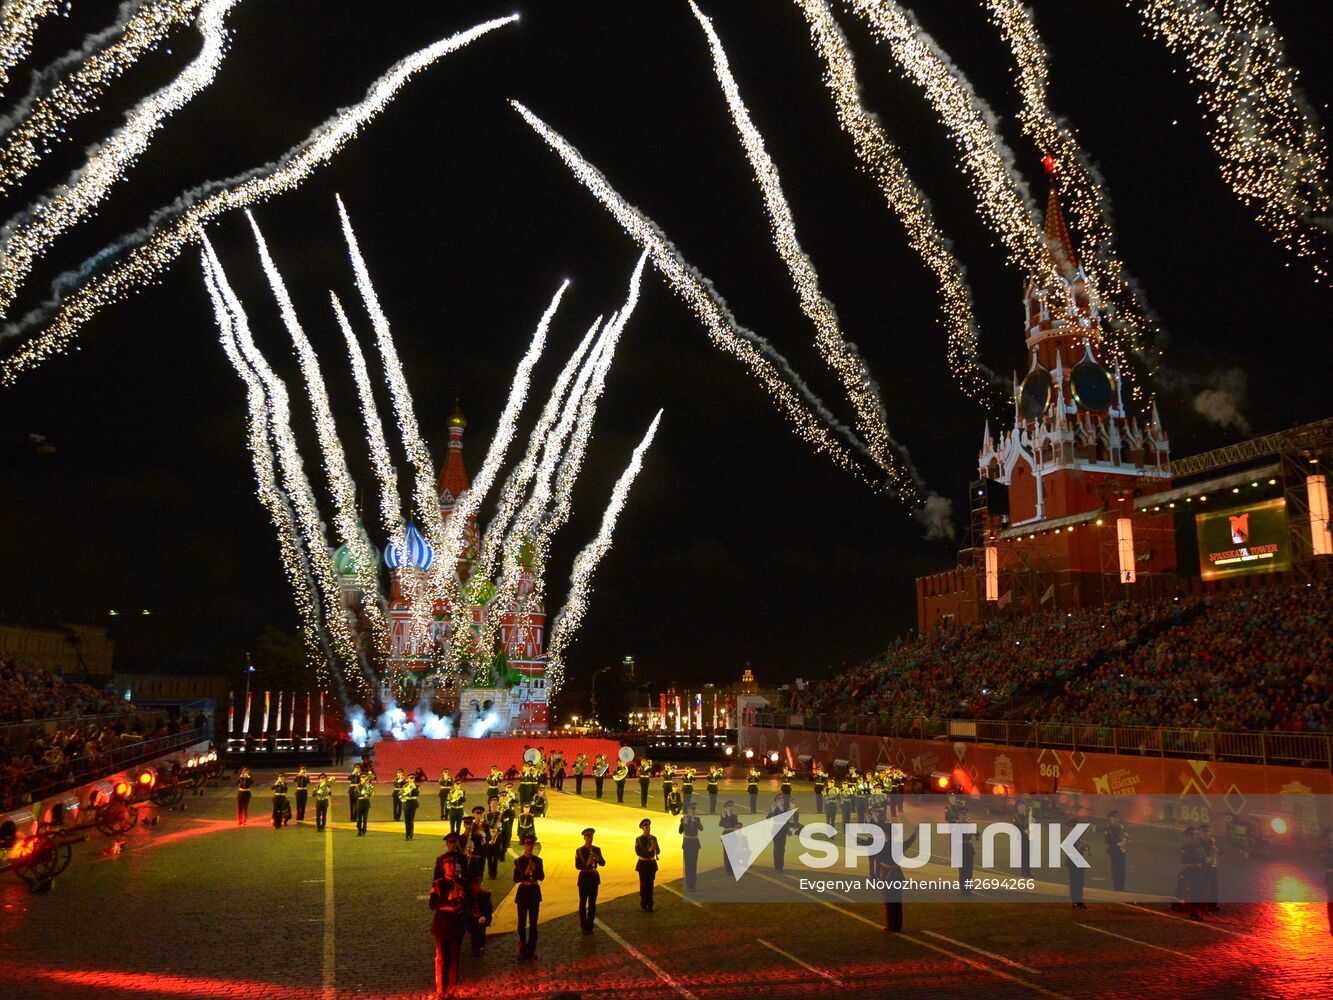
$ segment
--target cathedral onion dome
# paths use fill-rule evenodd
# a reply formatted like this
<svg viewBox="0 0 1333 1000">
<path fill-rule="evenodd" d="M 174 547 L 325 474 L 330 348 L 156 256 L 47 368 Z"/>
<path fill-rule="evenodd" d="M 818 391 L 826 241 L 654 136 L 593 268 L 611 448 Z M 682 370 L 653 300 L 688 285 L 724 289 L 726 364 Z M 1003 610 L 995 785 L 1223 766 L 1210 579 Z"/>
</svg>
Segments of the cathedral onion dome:
<svg viewBox="0 0 1333 1000">
<path fill-rule="evenodd" d="M 339 577 L 348 578 L 357 577 L 360 571 L 354 552 L 349 545 L 344 544 L 337 549 L 332 557 L 335 571 Z M 367 547 L 370 553 L 372 562 L 378 561 L 378 552 L 366 542 Z"/>
<path fill-rule="evenodd" d="M 384 556 L 385 565 L 391 569 L 405 569 L 428 570 L 433 563 L 435 555 L 433 547 L 422 535 L 413 523 L 408 524 L 402 545 L 395 541 L 391 542 L 386 548 Z"/>
</svg>

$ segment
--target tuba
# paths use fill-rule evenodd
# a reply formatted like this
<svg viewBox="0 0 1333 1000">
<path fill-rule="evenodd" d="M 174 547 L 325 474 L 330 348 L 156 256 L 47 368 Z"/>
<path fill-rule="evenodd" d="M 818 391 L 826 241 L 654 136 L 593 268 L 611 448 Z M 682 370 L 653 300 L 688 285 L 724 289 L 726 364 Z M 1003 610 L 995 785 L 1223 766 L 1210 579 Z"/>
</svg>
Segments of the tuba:
<svg viewBox="0 0 1333 1000">
<path fill-rule="evenodd" d="M 603 759 L 599 759 L 594 768 L 594 776 L 600 778 L 604 776 L 609 769 L 608 763 Z"/>
</svg>

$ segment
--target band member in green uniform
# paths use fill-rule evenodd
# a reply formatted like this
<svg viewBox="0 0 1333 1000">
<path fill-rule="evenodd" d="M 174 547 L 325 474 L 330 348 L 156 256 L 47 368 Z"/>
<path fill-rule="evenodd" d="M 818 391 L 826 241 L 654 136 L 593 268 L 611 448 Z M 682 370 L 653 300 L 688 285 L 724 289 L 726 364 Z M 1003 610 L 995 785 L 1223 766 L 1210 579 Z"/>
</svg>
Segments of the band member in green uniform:
<svg viewBox="0 0 1333 1000">
<path fill-rule="evenodd" d="M 448 815 L 448 804 L 449 796 L 454 787 L 454 782 L 447 768 L 442 770 L 441 776 L 439 782 L 440 820 L 445 820 Z"/>
<path fill-rule="evenodd" d="M 357 801 L 356 821 L 358 836 L 366 835 L 368 821 L 375 785 L 374 775 L 366 774 L 360 782 Z"/>
<path fill-rule="evenodd" d="M 780 789 L 780 794 L 790 799 L 792 792 L 792 781 L 794 773 L 788 766 L 784 765 L 781 770 Z"/>
<path fill-rule="evenodd" d="M 674 787 L 674 777 L 677 769 L 669 762 L 664 762 L 661 773 L 662 777 L 662 787 L 664 806 L 664 810 L 669 812 L 670 806 L 670 800 Z"/>
<path fill-rule="evenodd" d="M 393 818 L 394 822 L 402 819 L 402 792 L 406 785 L 403 768 L 397 768 L 393 782 L 391 795 Z"/>
<path fill-rule="evenodd" d="M 532 852 L 537 841 L 533 835 L 522 837 L 523 854 L 515 859 L 514 870 L 514 881 L 517 886 L 516 901 L 518 912 L 518 937 L 519 949 L 518 958 L 522 960 L 535 958 L 535 951 L 537 942 L 539 909 L 542 897 L 540 882 L 544 880 L 543 860 Z"/>
<path fill-rule="evenodd" d="M 538 785 L 538 775 L 537 766 L 530 764 L 525 764 L 521 772 L 519 782 L 519 800 L 521 804 L 529 804 L 535 796 Z"/>
<path fill-rule="evenodd" d="M 815 810 L 818 815 L 824 813 L 824 793 L 827 786 L 828 776 L 821 768 L 817 766 L 814 771 L 812 776 L 813 780 L 813 788 L 815 800 Z"/>
<path fill-rule="evenodd" d="M 420 800 L 420 790 L 413 775 L 405 779 L 404 787 L 399 791 L 401 812 L 405 828 L 405 840 L 414 840 L 414 830 L 415 818 Z"/>
<path fill-rule="evenodd" d="M 600 881 L 600 874 L 598 869 L 606 863 L 600 848 L 593 844 L 594 828 L 587 828 L 582 831 L 583 845 L 575 850 L 575 866 L 578 873 L 579 910 L 580 922 L 583 935 L 589 935 L 593 933 L 596 914 L 596 904 Z"/>
<path fill-rule="evenodd" d="M 588 765 L 588 755 L 584 753 L 579 753 L 576 758 L 573 765 L 573 771 L 575 778 L 576 794 L 581 795 L 584 773 Z"/>
<path fill-rule="evenodd" d="M 507 853 L 511 843 L 517 814 L 517 803 L 510 787 L 506 786 L 505 792 L 500 804 L 501 830 L 501 856 Z"/>
<path fill-rule="evenodd" d="M 726 800 L 723 805 L 723 812 L 719 820 L 719 826 L 722 836 L 740 829 L 743 824 L 734 811 L 734 801 Z M 733 874 L 730 855 L 723 849 L 724 868 L 727 874 Z"/>
<path fill-rule="evenodd" d="M 623 761 L 618 761 L 617 765 L 612 775 L 612 779 L 616 787 L 616 801 L 623 804 L 625 784 L 629 773 L 629 766 Z"/>
<path fill-rule="evenodd" d="M 349 822 L 355 822 L 357 815 L 357 801 L 359 796 L 362 777 L 361 764 L 355 764 L 348 777 L 349 818 Z"/>
<path fill-rule="evenodd" d="M 535 820 L 531 813 L 531 806 L 527 804 L 521 805 L 521 812 L 517 819 L 517 834 L 521 844 L 526 837 L 536 838 L 535 827 Z"/>
<path fill-rule="evenodd" d="M 464 815 L 465 793 L 460 783 L 455 785 L 450 789 L 447 806 L 447 810 L 451 833 L 460 834 Z"/>
<path fill-rule="evenodd" d="M 1118 810 L 1112 810 L 1108 815 L 1108 824 L 1103 833 L 1112 876 L 1112 886 L 1115 891 L 1124 891 L 1126 880 L 1126 862 L 1128 839 L 1128 834 L 1123 824 Z"/>
<path fill-rule="evenodd" d="M 649 794 L 653 763 L 651 759 L 645 757 L 639 762 L 637 771 L 641 795 L 641 808 L 646 808 Z"/>
<path fill-rule="evenodd" d="M 697 814 L 697 803 L 691 802 L 686 808 L 686 812 L 680 822 L 679 831 L 682 836 L 682 842 L 684 869 L 684 887 L 687 892 L 693 892 L 697 886 L 698 857 L 701 845 L 700 837 L 703 827 L 702 821 Z"/>
<path fill-rule="evenodd" d="M 291 810 L 287 793 L 287 783 L 285 773 L 280 773 L 272 785 L 273 798 L 272 807 L 272 822 L 274 829 L 278 829 L 286 825 L 291 815 Z"/>
<path fill-rule="evenodd" d="M 296 807 L 296 822 L 303 823 L 308 797 L 308 788 L 310 779 L 305 766 L 301 764 L 294 779 Z"/>
<path fill-rule="evenodd" d="M 836 826 L 836 822 L 840 809 L 840 795 L 836 781 L 829 781 L 826 794 L 823 801 L 823 810 L 826 822 L 831 826 Z"/>
<path fill-rule="evenodd" d="M 436 994 L 440 997 L 452 997 L 456 995 L 460 961 L 461 946 L 468 906 L 466 882 L 462 879 L 457 858 L 446 854 L 441 860 L 441 874 L 434 880 L 429 898 L 429 905 L 434 912 L 431 931 L 436 943 Z"/>
<path fill-rule="evenodd" d="M 693 799 L 693 787 L 696 774 L 695 770 L 691 767 L 686 767 L 682 776 L 681 787 L 682 805 L 684 810 L 688 811 Z"/>
<path fill-rule="evenodd" d="M 323 831 L 327 823 L 329 805 L 333 791 L 332 780 L 325 772 L 318 775 L 314 792 L 316 825 L 317 831 Z"/>
<path fill-rule="evenodd" d="M 759 785 L 762 775 L 758 768 L 751 766 L 747 776 L 747 793 L 749 800 L 749 810 L 751 814 L 756 814 Z"/>
<path fill-rule="evenodd" d="M 486 864 L 488 877 L 493 880 L 497 877 L 498 865 L 504 854 L 503 833 L 503 822 L 498 807 L 498 800 L 492 800 L 490 809 L 486 815 L 484 827 L 486 854 Z"/>
<path fill-rule="evenodd" d="M 676 789 L 672 789 L 667 795 L 666 806 L 666 810 L 669 815 L 676 816 L 681 814 L 683 810 L 683 797 L 680 791 Z"/>
<path fill-rule="evenodd" d="M 493 764 L 490 768 L 490 772 L 486 780 L 487 784 L 487 800 L 498 798 L 503 777 L 501 772 L 498 766 Z"/>
<path fill-rule="evenodd" d="M 551 764 L 551 784 L 556 791 L 563 791 L 563 784 L 566 774 L 565 759 L 562 752 L 558 751 L 553 753 Z"/>
<path fill-rule="evenodd" d="M 476 957 L 483 957 L 486 942 L 487 930 L 491 925 L 493 917 L 493 903 L 491 894 L 485 887 L 479 875 L 472 880 L 469 894 L 468 929 L 471 936 L 472 954 Z"/>
<path fill-rule="evenodd" d="M 243 826 L 248 822 L 248 810 L 252 794 L 253 779 L 248 768 L 242 767 L 236 779 L 237 799 L 237 824 Z"/>
<path fill-rule="evenodd" d="M 598 754 L 595 760 L 593 770 L 596 798 L 601 799 L 603 795 L 604 781 L 606 775 L 609 769 L 609 765 L 605 754 Z"/>
<path fill-rule="evenodd" d="M 641 909 L 649 912 L 653 912 L 653 897 L 655 876 L 658 869 L 658 858 L 660 854 L 660 848 L 656 837 L 651 834 L 651 821 L 646 818 L 640 822 L 641 835 L 635 839 L 636 869 L 639 876 Z"/>
<path fill-rule="evenodd" d="M 485 810 L 480 806 L 475 806 L 472 811 L 470 818 L 466 818 L 463 827 L 463 842 L 465 858 L 464 873 L 469 882 L 482 876 L 484 872 L 486 857 Z"/>
<path fill-rule="evenodd" d="M 715 814 L 716 810 L 720 779 L 724 772 L 722 767 L 718 765 L 709 766 L 706 788 L 709 799 L 709 815 Z"/>
</svg>

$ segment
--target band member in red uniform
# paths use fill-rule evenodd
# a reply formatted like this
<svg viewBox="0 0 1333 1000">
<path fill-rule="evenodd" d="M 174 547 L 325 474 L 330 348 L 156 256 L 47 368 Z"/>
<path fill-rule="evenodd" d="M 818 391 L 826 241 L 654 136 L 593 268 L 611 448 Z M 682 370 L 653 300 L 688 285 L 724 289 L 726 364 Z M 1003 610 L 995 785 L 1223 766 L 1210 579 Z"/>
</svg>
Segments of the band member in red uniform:
<svg viewBox="0 0 1333 1000">
<path fill-rule="evenodd" d="M 600 874 L 598 869 L 606 863 L 600 848 L 593 844 L 594 828 L 587 828 L 582 831 L 584 844 L 575 851 L 575 866 L 578 873 L 579 908 L 580 922 L 583 934 L 588 935 L 593 934 L 596 912 L 596 903 L 600 882 Z"/>
<path fill-rule="evenodd" d="M 545 878 L 542 859 L 534 855 L 535 837 L 530 835 L 521 839 L 524 853 L 514 860 L 514 881 L 517 885 L 516 902 L 518 913 L 518 939 L 519 945 L 518 960 L 534 959 L 538 932 L 537 926 L 540 904 L 542 897 L 540 883 Z"/>
<path fill-rule="evenodd" d="M 641 909 L 651 913 L 653 909 L 653 897 L 655 876 L 658 869 L 657 859 L 660 855 L 660 848 L 656 837 L 651 834 L 651 820 L 645 818 L 640 822 L 641 835 L 635 840 L 636 870 L 639 874 Z"/>
<path fill-rule="evenodd" d="M 248 768 L 242 767 L 238 775 L 236 783 L 237 793 L 237 825 L 246 825 L 248 818 L 248 809 L 252 794 L 253 779 Z"/>
<path fill-rule="evenodd" d="M 442 859 L 442 875 L 434 881 L 428 902 L 434 913 L 431 930 L 436 943 L 435 971 L 436 975 L 436 991 L 439 997 L 452 997 L 456 995 L 462 942 L 468 908 L 468 894 L 466 884 L 461 878 L 457 857 L 446 854 Z"/>
</svg>

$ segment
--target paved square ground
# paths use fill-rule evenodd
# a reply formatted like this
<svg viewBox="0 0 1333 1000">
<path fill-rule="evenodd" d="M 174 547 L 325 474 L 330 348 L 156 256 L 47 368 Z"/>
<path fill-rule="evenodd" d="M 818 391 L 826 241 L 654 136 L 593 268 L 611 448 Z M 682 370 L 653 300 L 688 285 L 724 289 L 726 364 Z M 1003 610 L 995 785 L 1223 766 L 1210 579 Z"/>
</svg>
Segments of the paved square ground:
<svg viewBox="0 0 1333 1000">
<path fill-rule="evenodd" d="M 565 794 L 552 793 L 552 816 L 537 821 L 548 872 L 537 962 L 517 964 L 514 933 L 494 933 L 482 960 L 464 953 L 463 996 L 540 998 L 568 989 L 589 997 L 849 997 L 898 995 L 996 1000 L 1011 997 L 1333 997 L 1333 945 L 1323 904 L 1238 905 L 1200 925 L 1157 904 L 1096 903 L 1081 912 L 1061 904 L 909 905 L 903 934 L 886 933 L 882 907 L 826 897 L 822 903 L 763 904 L 696 904 L 681 896 L 679 842 L 656 788 L 645 813 L 631 781 L 625 805 L 616 805 L 610 781 L 602 802 L 593 801 L 591 780 L 578 800 L 567 780 Z M 346 794 L 334 797 L 332 828 L 320 835 L 310 823 L 275 831 L 267 823 L 269 775 L 258 774 L 250 825 L 238 829 L 229 786 L 186 801 L 186 811 L 163 813 L 157 825 L 132 830 L 117 857 L 101 837 L 77 847 L 74 862 L 48 895 L 31 895 L 13 875 L 0 875 L 0 998 L 202 997 L 313 998 L 430 996 L 433 982 L 427 891 L 446 824 L 426 818 L 411 843 L 391 820 L 388 792 L 377 794 L 370 833 L 359 839 L 348 820 Z M 582 826 L 594 825 L 608 858 L 596 933 L 582 936 L 575 913 L 571 848 Z M 643 815 L 653 816 L 666 857 L 653 914 L 640 911 L 629 844 Z M 513 927 L 512 902 L 498 906 L 497 928 Z M 434 785 L 427 785 L 420 816 L 434 816 Z M 504 868 L 493 888 L 497 902 L 511 889 Z M 743 802 L 738 785 L 724 791 Z M 773 878 L 761 861 L 754 872 Z"/>
</svg>

